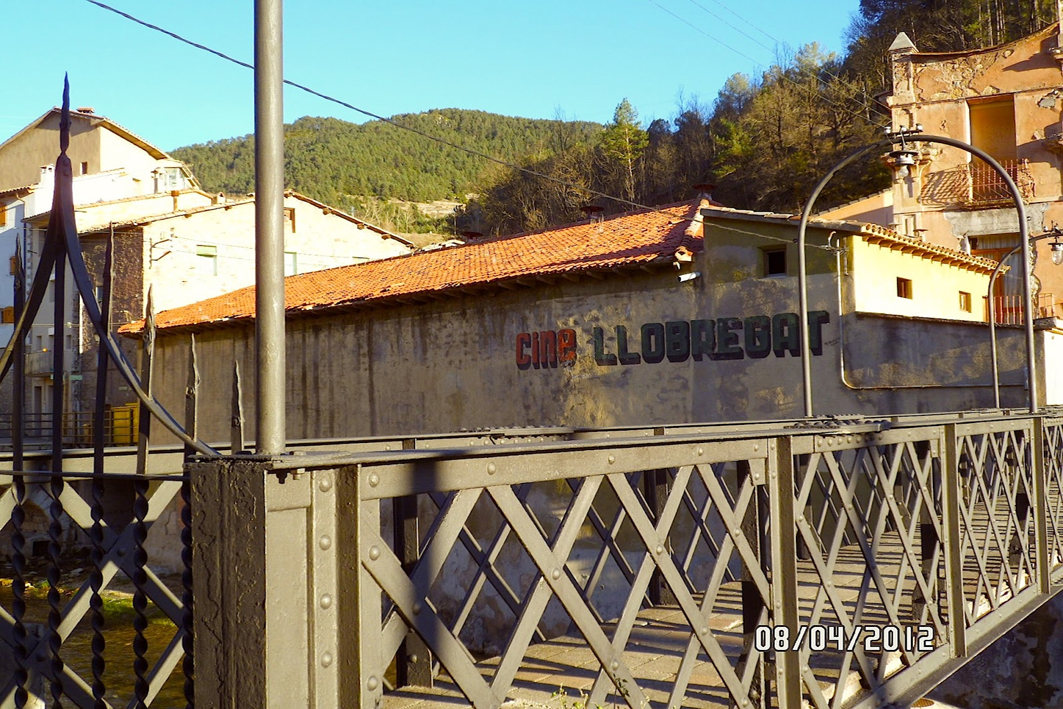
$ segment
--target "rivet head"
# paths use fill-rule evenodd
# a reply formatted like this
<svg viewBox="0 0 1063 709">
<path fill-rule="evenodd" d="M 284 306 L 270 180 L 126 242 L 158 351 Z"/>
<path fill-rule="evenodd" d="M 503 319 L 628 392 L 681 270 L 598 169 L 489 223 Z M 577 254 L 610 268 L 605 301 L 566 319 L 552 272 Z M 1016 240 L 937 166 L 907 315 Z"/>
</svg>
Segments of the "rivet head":
<svg viewBox="0 0 1063 709">
<path fill-rule="evenodd" d="M 319 604 L 322 609 L 327 609 L 331 607 L 332 603 L 332 596 L 329 594 L 323 594 L 320 599 Z"/>
<path fill-rule="evenodd" d="M 332 542 L 331 538 L 327 535 L 323 535 L 319 541 L 319 547 L 323 550 L 328 550 L 331 546 Z"/>
<path fill-rule="evenodd" d="M 487 468 L 487 470 L 488 474 L 492 475 L 496 473 L 497 469 L 497 467 L 495 463 L 488 463 Z"/>
<path fill-rule="evenodd" d="M 366 686 L 370 691 L 374 691 L 378 688 L 379 684 L 378 679 L 374 676 L 370 676 L 367 681 Z"/>
<path fill-rule="evenodd" d="M 378 474 L 372 473 L 369 477 L 369 482 L 370 486 L 375 487 L 379 484 L 380 479 Z"/>
<path fill-rule="evenodd" d="M 753 450 L 755 451 L 759 451 L 759 444 L 754 444 L 753 446 Z"/>
<path fill-rule="evenodd" d="M 561 576 L 561 572 L 559 568 L 554 568 L 551 573 L 551 575 L 554 580 L 558 580 Z"/>
<path fill-rule="evenodd" d="M 369 549 L 369 556 L 371 560 L 377 560 L 380 556 L 380 551 L 378 547 L 374 546 Z"/>
<path fill-rule="evenodd" d="M 416 654 L 411 654 L 409 657 L 410 662 L 415 664 L 419 662 L 420 660 L 419 656 Z"/>
<path fill-rule="evenodd" d="M 702 635 L 706 635 L 710 632 L 708 626 L 702 626 L 700 630 L 700 631 Z"/>
<path fill-rule="evenodd" d="M 615 456 L 611 455 L 609 455 L 607 459 L 609 464 L 614 464 L 615 462 Z"/>
<path fill-rule="evenodd" d="M 620 664 L 619 661 L 614 659 L 610 664 L 611 667 L 614 671 L 619 669 Z"/>
<path fill-rule="evenodd" d="M 386 444 L 385 447 L 385 451 L 389 451 L 391 450 L 391 446 L 390 444 Z"/>
<path fill-rule="evenodd" d="M 664 550 L 663 546 L 661 545 L 657 545 L 655 549 L 657 555 L 659 555 L 663 554 Z"/>
<path fill-rule="evenodd" d="M 321 663 L 323 667 L 328 667 L 333 663 L 333 658 L 332 653 L 326 652 L 321 655 Z"/>
<path fill-rule="evenodd" d="M 323 492 L 328 492 L 332 487 L 332 481 L 328 479 L 324 479 L 319 484 L 319 490 Z"/>
<path fill-rule="evenodd" d="M 702 447 L 698 447 L 696 452 L 697 452 L 698 457 L 699 456 L 703 455 L 704 451 Z"/>
<path fill-rule="evenodd" d="M 420 601 L 415 601 L 412 606 L 412 611 L 414 615 L 418 615 L 422 611 L 423 607 Z"/>
</svg>

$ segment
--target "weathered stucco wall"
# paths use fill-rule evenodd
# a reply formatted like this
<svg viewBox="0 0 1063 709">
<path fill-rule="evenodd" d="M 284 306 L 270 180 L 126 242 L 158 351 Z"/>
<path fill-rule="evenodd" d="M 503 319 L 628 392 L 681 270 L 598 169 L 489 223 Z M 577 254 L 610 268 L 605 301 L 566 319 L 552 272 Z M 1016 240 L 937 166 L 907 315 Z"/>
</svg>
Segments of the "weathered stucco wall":
<svg viewBox="0 0 1063 709">
<path fill-rule="evenodd" d="M 153 285 L 157 310 L 174 308 L 254 284 L 254 258 L 255 208 L 253 200 L 181 216 L 158 220 L 144 226 L 144 263 L 147 269 L 143 280 L 145 289 L 149 283 Z M 291 217 L 284 219 L 284 250 L 295 254 L 295 264 L 299 273 L 410 253 L 410 247 L 398 240 L 384 237 L 372 229 L 359 227 L 348 219 L 329 213 L 308 202 L 289 196 L 284 199 L 284 207 L 295 212 L 294 227 Z M 197 254 L 199 245 L 213 246 L 216 254 L 214 261 Z"/>
<path fill-rule="evenodd" d="M 50 114 L 37 128 L 30 130 L 4 147 L 0 154 L 0 190 L 35 184 L 40 180 L 42 166 L 54 164 L 59 152 L 59 114 Z M 67 153 L 70 158 L 76 174 L 80 172 L 80 163 L 89 162 L 89 172 L 100 172 L 100 134 L 103 129 L 95 129 L 86 119 L 74 118 L 71 122 L 70 144 Z"/>
<path fill-rule="evenodd" d="M 945 264 L 916 253 L 892 249 L 885 245 L 871 244 L 860 238 L 849 238 L 847 245 L 854 287 L 855 309 L 862 312 L 902 315 L 917 317 L 931 317 L 981 322 L 984 318 L 983 298 L 987 292 L 989 278 L 988 274 L 976 272 L 955 265 Z M 910 297 L 902 297 L 898 290 L 898 277 L 911 282 Z M 960 292 L 967 293 L 968 310 L 961 308 Z"/>
<path fill-rule="evenodd" d="M 293 438 L 405 434 L 503 426 L 564 425 L 597 427 L 697 421 L 787 418 L 802 415 L 796 319 L 796 279 L 750 278 L 713 285 L 704 277 L 680 285 L 670 271 L 584 280 L 417 305 L 292 319 L 288 323 L 288 435 Z M 814 329 L 814 399 L 817 413 L 897 413 L 991 406 L 987 330 L 984 325 L 851 316 L 840 321 L 832 254 L 820 251 L 813 263 L 821 272 L 811 277 L 811 311 L 821 311 Z M 232 362 L 239 362 L 243 372 L 245 414 L 253 437 L 253 328 L 239 325 L 197 334 L 201 387 L 200 424 L 206 440 L 225 441 L 230 433 Z M 158 341 L 155 390 L 171 411 L 183 412 L 190 335 L 162 333 Z M 1005 387 L 1005 404 L 1023 404 L 1019 331 L 1001 329 L 1002 377 L 1020 386 Z M 738 244 L 719 244 L 694 261 L 695 270 L 741 274 L 745 259 Z M 843 340 L 850 385 L 842 382 L 840 344 Z"/>
</svg>

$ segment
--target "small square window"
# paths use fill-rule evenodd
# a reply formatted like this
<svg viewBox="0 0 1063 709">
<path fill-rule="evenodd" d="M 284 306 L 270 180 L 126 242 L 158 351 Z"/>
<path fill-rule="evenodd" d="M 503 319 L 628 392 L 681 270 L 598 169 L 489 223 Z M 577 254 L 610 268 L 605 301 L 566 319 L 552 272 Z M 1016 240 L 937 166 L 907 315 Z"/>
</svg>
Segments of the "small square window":
<svg viewBox="0 0 1063 709">
<path fill-rule="evenodd" d="M 81 175 L 85 175 L 88 174 L 89 170 L 89 163 L 87 162 L 81 162 Z"/>
<path fill-rule="evenodd" d="M 7 324 L 14 323 L 15 317 L 14 319 L 15 310 L 13 306 L 9 306 L 2 309 L 2 317 L 0 317 L 0 322 Z"/>
<path fill-rule="evenodd" d="M 908 299 L 913 299 L 912 280 L 898 277 L 896 281 L 897 283 L 897 297 Z"/>
<path fill-rule="evenodd" d="M 775 248 L 763 249 L 762 267 L 764 277 L 777 276 L 787 276 L 786 247 L 777 247 Z"/>
<path fill-rule="evenodd" d="M 972 298 L 970 293 L 961 291 L 959 293 L 959 306 L 962 311 L 968 312 L 972 312 Z"/>
</svg>

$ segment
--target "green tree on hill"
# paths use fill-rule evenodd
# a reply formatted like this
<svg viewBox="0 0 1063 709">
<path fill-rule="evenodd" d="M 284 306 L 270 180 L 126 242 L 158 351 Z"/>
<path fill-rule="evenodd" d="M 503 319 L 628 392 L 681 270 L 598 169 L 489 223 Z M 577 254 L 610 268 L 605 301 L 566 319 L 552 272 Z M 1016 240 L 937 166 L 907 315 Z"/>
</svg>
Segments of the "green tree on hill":
<svg viewBox="0 0 1063 709">
<path fill-rule="evenodd" d="M 634 200 L 636 196 L 636 171 L 640 165 L 641 159 L 649 141 L 647 132 L 641 128 L 638 122 L 638 113 L 625 97 L 615 109 L 613 121 L 602 133 L 599 142 L 602 153 L 607 159 L 606 167 L 620 172 L 624 198 Z"/>
</svg>

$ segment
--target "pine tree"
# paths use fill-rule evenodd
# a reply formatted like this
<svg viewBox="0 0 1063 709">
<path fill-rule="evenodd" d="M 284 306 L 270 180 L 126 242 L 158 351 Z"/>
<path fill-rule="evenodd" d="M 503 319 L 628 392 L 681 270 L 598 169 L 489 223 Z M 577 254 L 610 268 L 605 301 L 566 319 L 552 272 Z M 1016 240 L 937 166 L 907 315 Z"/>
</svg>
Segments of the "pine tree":
<svg viewBox="0 0 1063 709">
<path fill-rule="evenodd" d="M 648 133 L 639 126 L 637 112 L 625 97 L 615 110 L 613 121 L 603 132 L 599 143 L 604 156 L 618 167 L 623 177 L 622 182 L 626 199 L 634 201 L 636 195 L 636 170 L 649 143 Z"/>
</svg>

